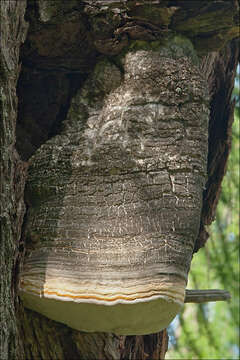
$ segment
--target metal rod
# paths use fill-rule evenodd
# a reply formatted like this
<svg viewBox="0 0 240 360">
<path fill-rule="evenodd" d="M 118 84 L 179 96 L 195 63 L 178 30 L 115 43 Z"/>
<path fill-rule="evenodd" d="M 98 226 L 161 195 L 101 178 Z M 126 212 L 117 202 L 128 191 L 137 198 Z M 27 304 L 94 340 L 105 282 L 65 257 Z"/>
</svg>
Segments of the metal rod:
<svg viewBox="0 0 240 360">
<path fill-rule="evenodd" d="M 185 294 L 185 298 L 184 302 L 187 303 L 203 303 L 208 302 L 223 301 L 227 301 L 231 299 L 231 296 L 229 292 L 225 290 L 212 289 L 210 290 L 189 290 L 187 289 Z"/>
</svg>

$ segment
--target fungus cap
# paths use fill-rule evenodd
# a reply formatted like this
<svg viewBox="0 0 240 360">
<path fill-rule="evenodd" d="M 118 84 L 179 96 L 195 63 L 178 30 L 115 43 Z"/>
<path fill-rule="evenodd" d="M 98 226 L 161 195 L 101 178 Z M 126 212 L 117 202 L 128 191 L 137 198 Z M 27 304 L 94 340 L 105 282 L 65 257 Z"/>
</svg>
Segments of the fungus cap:
<svg viewBox="0 0 240 360">
<path fill-rule="evenodd" d="M 81 282 L 78 278 L 73 279 L 69 275 L 65 278 L 63 274 L 59 274 L 56 278 L 48 277 L 41 281 L 38 273 L 32 274 L 28 271 L 26 275 L 22 274 L 21 287 L 21 296 L 25 306 L 42 314 L 49 318 L 63 323 L 75 329 L 90 332 L 111 332 L 117 334 L 129 335 L 148 334 L 157 332 L 167 327 L 180 310 L 184 300 L 184 296 L 185 280 L 179 278 L 175 276 L 163 276 L 160 282 L 154 283 L 153 278 L 147 278 L 138 282 L 133 278 L 120 281 L 106 281 L 100 284 L 95 282 L 94 287 L 89 281 Z"/>
<path fill-rule="evenodd" d="M 25 194 L 30 204 L 26 222 L 26 254 L 21 274 L 20 293 L 25 306 L 76 329 L 86 331 L 103 331 L 129 335 L 153 333 L 165 328 L 179 311 L 184 301 L 185 289 L 195 241 L 199 230 L 203 188 L 206 177 L 208 130 L 207 86 L 198 69 L 193 63 L 184 45 L 180 54 L 163 51 L 135 51 L 127 53 L 123 62 L 124 78 L 117 67 L 105 60 L 100 70 L 98 65 L 73 99 L 61 132 L 39 148 L 31 160 Z M 182 91 L 181 97 L 175 90 L 180 83 Z"/>
</svg>

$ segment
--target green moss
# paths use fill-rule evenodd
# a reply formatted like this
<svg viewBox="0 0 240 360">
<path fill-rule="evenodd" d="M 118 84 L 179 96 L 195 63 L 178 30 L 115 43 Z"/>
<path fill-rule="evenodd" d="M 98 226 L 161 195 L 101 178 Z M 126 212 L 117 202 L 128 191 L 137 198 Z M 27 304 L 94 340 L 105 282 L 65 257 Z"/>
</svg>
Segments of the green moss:
<svg viewBox="0 0 240 360">
<path fill-rule="evenodd" d="M 157 25 L 161 24 L 161 26 L 168 26 L 171 22 L 172 17 L 176 10 L 176 8 L 174 7 L 159 7 L 159 5 L 155 6 L 151 4 L 151 1 L 150 3 L 136 6 L 134 5 L 132 9 L 129 13 L 129 15 L 133 18 L 140 18 Z"/>
<path fill-rule="evenodd" d="M 70 11 L 74 8 L 75 8 L 79 5 L 79 1 L 77 0 L 58 1 L 54 0 L 48 0 L 46 1 L 38 0 L 38 5 L 40 17 L 40 21 L 45 22 L 58 23 L 60 19 L 62 20 L 63 17 L 66 12 Z"/>
<path fill-rule="evenodd" d="M 101 78 L 102 74 L 103 73 L 106 66 L 110 66 L 111 64 L 107 58 L 102 58 L 101 61 L 99 61 L 96 65 L 94 69 L 94 77 L 99 78 Z"/>
<path fill-rule="evenodd" d="M 163 40 L 153 41 L 150 42 L 142 40 L 132 40 L 127 48 L 122 51 L 121 54 L 115 57 L 115 61 L 120 67 L 125 56 L 129 52 L 135 52 L 140 50 L 151 51 L 155 51 L 159 52 L 162 56 L 171 58 L 176 59 L 181 58 L 185 56 L 190 57 L 192 60 L 193 64 L 197 65 L 199 62 L 198 56 L 190 39 L 182 35 L 172 35 L 167 37 Z"/>
<path fill-rule="evenodd" d="M 232 26 L 233 13 L 232 9 L 227 9 L 223 9 L 215 10 L 211 9 L 207 12 L 202 13 L 197 16 L 191 17 L 188 19 L 177 24 L 176 25 L 175 30 L 187 33 L 192 37 L 198 35 L 198 36 L 202 33 L 209 33 L 214 32 L 220 29 L 223 29 L 223 27 Z M 215 21 L 212 20 L 215 19 Z"/>
<path fill-rule="evenodd" d="M 52 0 L 51 2 L 51 0 L 46 2 L 38 1 L 38 2 L 40 17 L 41 21 L 46 22 L 50 20 L 58 14 L 59 10 L 58 8 L 60 3 L 57 2 Z"/>
<path fill-rule="evenodd" d="M 227 31 L 221 32 L 211 36 L 212 37 L 200 38 L 195 39 L 195 46 L 198 53 L 198 54 L 202 56 L 207 54 L 208 52 L 213 51 L 217 51 L 221 50 L 226 44 L 228 40 L 229 41 L 234 38 L 238 36 L 239 31 L 239 27 L 232 27 Z"/>
<path fill-rule="evenodd" d="M 129 47 L 130 51 L 133 50 L 137 51 L 138 50 L 149 50 L 156 51 L 160 49 L 162 45 L 162 42 L 160 41 L 155 41 L 149 42 L 142 40 L 134 40 L 136 41 L 131 41 Z"/>
<path fill-rule="evenodd" d="M 175 35 L 172 39 L 172 40 L 168 42 L 167 46 L 165 45 L 171 52 L 173 58 L 176 59 L 181 57 L 184 56 L 190 57 L 193 63 L 193 64 L 198 65 L 199 61 L 197 54 L 191 41 L 191 40 L 184 36 L 180 35 Z"/>
</svg>

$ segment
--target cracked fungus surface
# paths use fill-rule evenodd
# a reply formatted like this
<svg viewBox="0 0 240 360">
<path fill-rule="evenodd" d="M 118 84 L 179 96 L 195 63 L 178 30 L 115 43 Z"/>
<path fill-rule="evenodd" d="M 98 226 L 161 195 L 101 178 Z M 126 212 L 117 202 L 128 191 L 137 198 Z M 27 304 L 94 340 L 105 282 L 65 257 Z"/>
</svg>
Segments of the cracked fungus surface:
<svg viewBox="0 0 240 360">
<path fill-rule="evenodd" d="M 32 158 L 26 190 L 26 197 L 31 205 L 28 212 L 26 227 L 27 253 L 21 275 L 21 295 L 26 306 L 68 326 L 85 331 L 105 331 L 129 335 L 153 333 L 165 328 L 179 311 L 184 301 L 185 290 L 194 244 L 199 228 L 203 189 L 205 182 L 207 155 L 208 113 L 206 82 L 202 77 L 197 66 L 184 51 L 173 58 L 166 49 L 154 51 L 136 50 L 122 56 L 120 68 L 106 60 L 100 62 L 74 98 L 60 134 L 43 144 Z"/>
</svg>

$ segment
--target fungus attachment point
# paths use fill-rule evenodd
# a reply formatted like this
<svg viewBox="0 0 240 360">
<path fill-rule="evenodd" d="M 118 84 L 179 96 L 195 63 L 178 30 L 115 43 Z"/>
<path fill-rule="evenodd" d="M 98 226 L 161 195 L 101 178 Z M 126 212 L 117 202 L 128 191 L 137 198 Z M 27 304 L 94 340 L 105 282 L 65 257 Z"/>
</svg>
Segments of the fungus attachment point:
<svg viewBox="0 0 240 360">
<path fill-rule="evenodd" d="M 128 335 L 147 334 L 159 331 L 167 326 L 179 311 L 184 302 L 185 290 L 194 244 L 199 228 L 203 185 L 205 180 L 207 153 L 208 116 L 206 86 L 198 69 L 185 54 L 186 44 L 181 51 L 172 53 L 171 49 L 159 49 L 155 51 L 133 50 L 122 59 L 124 78 L 117 67 L 106 60 L 98 64 L 81 89 L 74 97 L 60 135 L 54 137 L 39 148 L 31 160 L 26 188 L 26 196 L 30 204 L 26 224 L 26 254 L 20 279 L 20 294 L 26 307 L 78 330 L 111 332 Z M 174 91 L 179 82 L 182 90 L 181 96 Z"/>
</svg>

